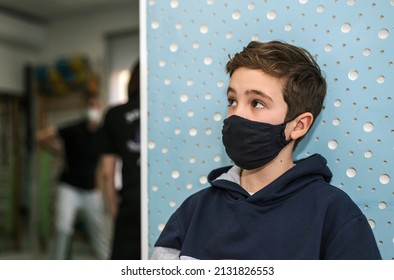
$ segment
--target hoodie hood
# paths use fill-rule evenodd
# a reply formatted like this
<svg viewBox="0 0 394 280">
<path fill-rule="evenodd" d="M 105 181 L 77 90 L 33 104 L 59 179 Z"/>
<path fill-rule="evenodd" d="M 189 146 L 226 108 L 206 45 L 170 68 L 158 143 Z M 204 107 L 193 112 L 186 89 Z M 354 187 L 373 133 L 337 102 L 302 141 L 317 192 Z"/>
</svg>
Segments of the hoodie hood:
<svg viewBox="0 0 394 280">
<path fill-rule="evenodd" d="M 236 200 L 245 200 L 250 203 L 259 204 L 271 203 L 285 199 L 302 190 L 307 185 L 315 181 L 324 181 L 328 183 L 331 182 L 332 174 L 329 168 L 328 168 L 326 159 L 319 154 L 315 154 L 307 158 L 300 160 L 294 162 L 295 166 L 283 174 L 264 188 L 252 195 L 249 194 L 245 189 L 240 186 L 240 176 L 241 168 L 234 166 L 223 167 L 212 171 L 208 176 L 208 180 L 212 187 L 223 189 L 228 192 L 228 198 Z"/>
</svg>

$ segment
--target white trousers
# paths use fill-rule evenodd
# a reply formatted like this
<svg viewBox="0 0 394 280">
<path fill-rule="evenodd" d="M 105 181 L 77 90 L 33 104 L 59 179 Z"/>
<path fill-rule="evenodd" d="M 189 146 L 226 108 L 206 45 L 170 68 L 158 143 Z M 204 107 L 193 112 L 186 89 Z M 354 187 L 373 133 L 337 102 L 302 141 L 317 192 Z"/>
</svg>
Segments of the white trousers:
<svg viewBox="0 0 394 280">
<path fill-rule="evenodd" d="M 105 211 L 103 198 L 101 192 L 97 190 L 84 190 L 76 188 L 64 183 L 63 183 L 58 186 L 58 194 L 56 206 L 56 218 L 55 222 L 56 232 L 54 248 L 54 259 L 66 259 L 69 246 L 70 239 L 74 231 L 74 226 L 77 212 L 81 210 L 87 223 L 87 228 L 91 242 L 98 259 L 108 259 L 109 247 L 109 242 L 108 237 L 105 232 Z"/>
</svg>

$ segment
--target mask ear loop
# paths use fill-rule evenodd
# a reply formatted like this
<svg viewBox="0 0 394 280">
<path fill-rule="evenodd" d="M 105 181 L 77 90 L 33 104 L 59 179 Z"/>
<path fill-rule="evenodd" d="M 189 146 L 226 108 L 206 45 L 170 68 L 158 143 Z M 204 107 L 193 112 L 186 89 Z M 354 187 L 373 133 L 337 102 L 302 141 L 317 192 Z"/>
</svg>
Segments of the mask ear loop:
<svg viewBox="0 0 394 280">
<path fill-rule="evenodd" d="M 281 132 L 280 139 L 281 143 L 283 146 L 283 147 L 287 146 L 290 142 L 294 141 L 294 139 L 291 139 L 291 138 L 287 140 L 286 138 L 285 131 L 287 124 L 295 120 L 298 116 L 294 117 L 294 118 L 287 121 L 284 121 L 284 124 L 283 122 Z"/>
<path fill-rule="evenodd" d="M 288 145 L 291 141 L 293 141 L 294 140 L 290 138 L 289 140 L 286 139 L 285 130 L 286 126 L 288 123 L 289 122 L 284 122 L 284 123 L 280 125 L 280 129 L 281 128 L 279 132 L 279 140 L 282 147 L 284 147 Z"/>
</svg>

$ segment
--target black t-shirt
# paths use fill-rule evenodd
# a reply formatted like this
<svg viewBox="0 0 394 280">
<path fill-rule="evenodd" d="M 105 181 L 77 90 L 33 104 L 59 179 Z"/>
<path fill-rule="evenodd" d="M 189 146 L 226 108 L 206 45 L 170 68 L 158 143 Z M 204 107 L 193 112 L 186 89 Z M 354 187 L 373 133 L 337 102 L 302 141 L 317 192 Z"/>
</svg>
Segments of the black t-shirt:
<svg viewBox="0 0 394 280">
<path fill-rule="evenodd" d="M 139 99 L 131 100 L 128 103 L 116 106 L 108 110 L 104 120 L 101 147 L 101 153 L 109 153 L 118 155 L 122 160 L 122 188 L 120 193 L 124 199 L 128 198 L 134 200 L 139 199 L 140 181 L 140 120 Z"/>
<path fill-rule="evenodd" d="M 99 145 L 98 141 L 101 133 L 99 129 L 93 132 L 88 130 L 86 120 L 81 120 L 66 126 L 59 129 L 59 133 L 60 137 L 63 141 L 65 150 L 65 162 L 63 171 L 59 179 L 77 188 L 84 189 L 93 189 L 95 186 L 95 174 L 99 156 Z"/>
</svg>

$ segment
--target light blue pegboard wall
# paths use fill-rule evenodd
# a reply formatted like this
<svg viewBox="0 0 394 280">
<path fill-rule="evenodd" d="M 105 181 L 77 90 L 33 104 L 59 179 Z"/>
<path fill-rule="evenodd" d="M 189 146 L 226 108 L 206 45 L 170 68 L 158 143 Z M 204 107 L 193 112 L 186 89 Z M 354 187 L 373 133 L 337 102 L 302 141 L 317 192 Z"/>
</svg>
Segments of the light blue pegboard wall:
<svg viewBox="0 0 394 280">
<path fill-rule="evenodd" d="M 365 1 L 345 0 L 314 1 L 310 0 L 288 1 L 254 0 L 247 1 L 225 0 L 150 0 L 146 2 L 147 22 L 148 84 L 148 175 L 149 217 L 149 246 L 153 246 L 168 218 L 187 196 L 207 186 L 207 174 L 213 169 L 230 163 L 224 151 L 221 141 L 221 126 L 226 113 L 226 91 L 228 80 L 224 67 L 230 54 L 240 51 L 251 40 L 267 41 L 279 39 L 306 48 L 316 57 L 327 78 L 328 90 L 324 109 L 309 136 L 297 148 L 296 158 L 304 157 L 317 152 L 325 156 L 334 175 L 332 184 L 347 192 L 367 216 L 384 259 L 394 259 L 394 185 L 393 181 L 394 147 L 393 91 L 394 85 L 394 0 Z"/>
</svg>

